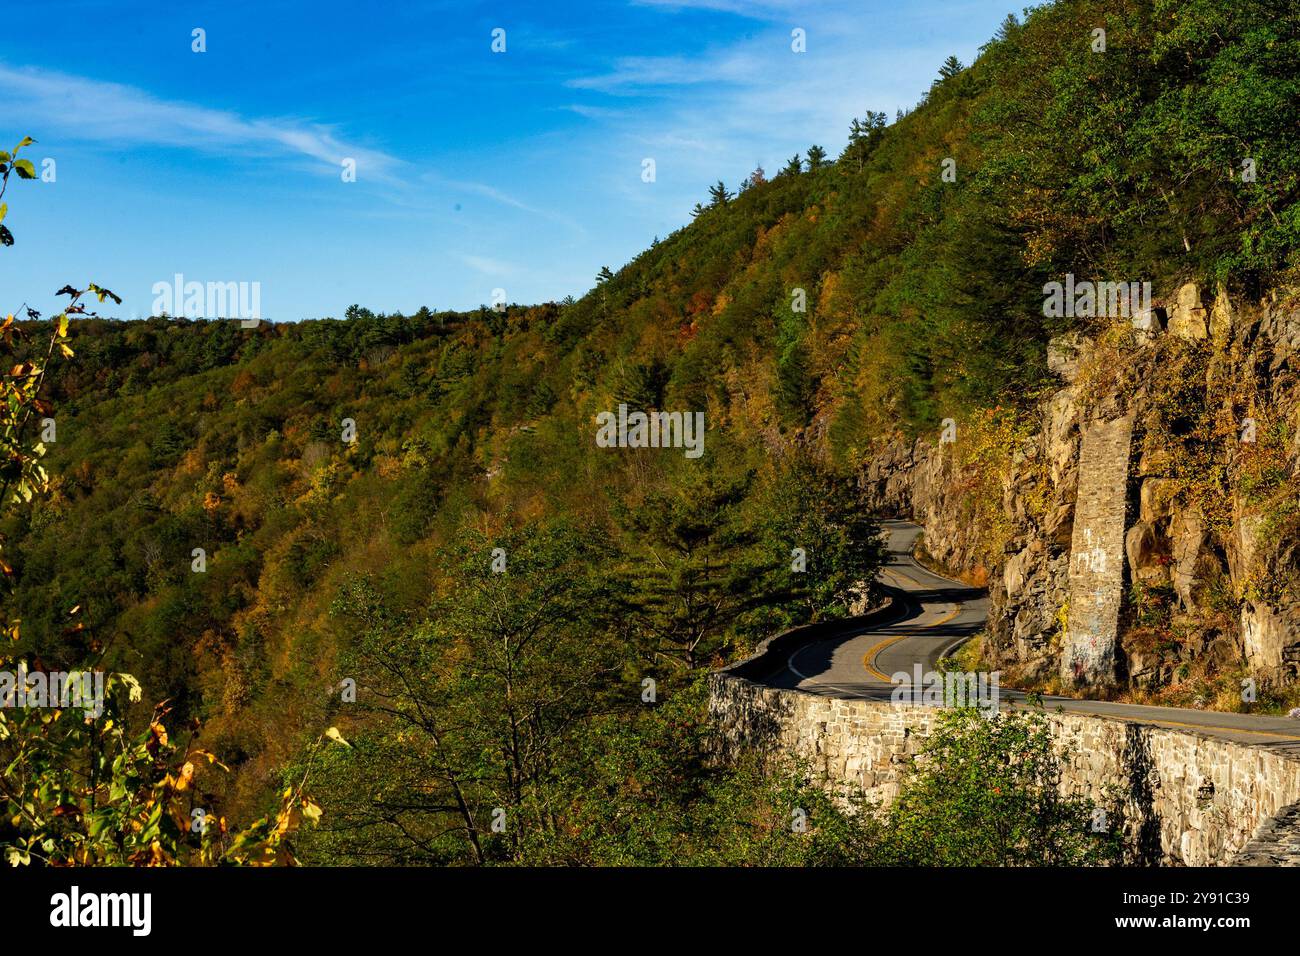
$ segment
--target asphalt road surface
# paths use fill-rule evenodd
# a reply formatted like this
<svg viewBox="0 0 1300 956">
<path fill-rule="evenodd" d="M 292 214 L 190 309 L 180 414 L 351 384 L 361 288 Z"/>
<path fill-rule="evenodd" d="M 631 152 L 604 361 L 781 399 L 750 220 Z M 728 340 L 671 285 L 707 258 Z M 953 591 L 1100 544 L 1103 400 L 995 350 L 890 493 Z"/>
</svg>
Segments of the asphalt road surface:
<svg viewBox="0 0 1300 956">
<path fill-rule="evenodd" d="M 890 676 L 902 671 L 910 680 L 918 664 L 922 673 L 937 670 L 937 661 L 983 628 L 989 604 L 984 592 L 933 573 L 916 562 L 911 555 L 921 527 L 901 521 L 884 521 L 891 557 L 880 579 L 894 599 L 886 618 L 847 619 L 790 653 L 780 667 L 764 681 L 771 686 L 793 688 L 834 697 L 890 700 L 895 688 Z M 1046 710 L 1099 715 L 1177 729 L 1300 754 L 1300 719 L 1091 701 L 1049 696 L 1043 699 Z M 1000 687 L 1001 705 L 1027 706 L 1024 693 Z"/>
</svg>

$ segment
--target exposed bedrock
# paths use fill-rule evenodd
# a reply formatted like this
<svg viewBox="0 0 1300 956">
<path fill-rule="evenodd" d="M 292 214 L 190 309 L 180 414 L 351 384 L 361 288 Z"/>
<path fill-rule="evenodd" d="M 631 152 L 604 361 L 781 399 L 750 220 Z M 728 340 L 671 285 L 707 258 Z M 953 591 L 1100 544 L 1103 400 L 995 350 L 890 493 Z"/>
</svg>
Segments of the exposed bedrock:
<svg viewBox="0 0 1300 956">
<path fill-rule="evenodd" d="M 916 439 L 887 442 L 865 465 L 861 474 L 881 514 L 910 518 L 925 527 L 924 548 L 934 562 L 989 590 L 992 606 L 986 652 L 992 661 L 1031 679 L 1059 676 L 1063 683 L 1161 688 L 1197 667 L 1205 673 L 1247 672 L 1264 686 L 1292 684 L 1300 670 L 1300 299 L 1277 294 L 1250 306 L 1188 282 L 1162 303 L 1109 328 L 1054 338 L 1047 357 L 1060 385 L 1020 419 L 1010 443 L 987 454 L 990 432 L 979 416 L 952 412 L 955 428 Z"/>
</svg>

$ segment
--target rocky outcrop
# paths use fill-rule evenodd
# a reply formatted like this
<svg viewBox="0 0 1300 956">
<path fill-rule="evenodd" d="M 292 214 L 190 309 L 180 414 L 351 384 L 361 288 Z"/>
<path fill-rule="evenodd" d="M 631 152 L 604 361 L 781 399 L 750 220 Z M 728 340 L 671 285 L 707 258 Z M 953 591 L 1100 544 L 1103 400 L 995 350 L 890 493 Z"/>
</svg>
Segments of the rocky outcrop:
<svg viewBox="0 0 1300 956">
<path fill-rule="evenodd" d="M 1187 283 L 1179 289 L 1173 307 L 1170 311 L 1167 327 L 1168 334 L 1176 337 L 1191 340 L 1198 340 L 1208 338 L 1210 333 L 1209 320 L 1209 312 L 1205 307 L 1200 287 L 1193 283 Z"/>
<path fill-rule="evenodd" d="M 1029 681 L 1057 672 L 1060 662 L 1059 629 L 1068 600 L 1068 573 L 1073 533 L 1082 419 L 1077 387 L 1069 384 L 1046 399 L 1038 409 L 1033 437 L 1017 450 L 1003 479 L 1003 510 L 1013 529 L 1000 554 L 988 555 L 979 541 L 982 524 L 966 499 L 966 485 L 954 465 L 955 454 L 921 439 L 908 446 L 892 445 L 868 463 L 862 477 L 878 512 L 909 518 L 925 527 L 924 543 L 930 557 L 975 582 L 988 584 L 992 603 L 988 649 L 993 667 L 1015 665 Z M 1050 357 L 1059 374 L 1073 380 L 1087 356 L 1087 343 L 1078 336 L 1056 342 Z M 1039 505 L 1031 509 L 1027 488 L 1039 488 Z"/>
<path fill-rule="evenodd" d="M 911 517 L 926 528 L 926 545 L 931 556 L 945 566 L 964 571 L 973 583 L 983 584 L 988 572 L 977 541 L 973 536 L 963 533 L 963 525 L 970 520 L 970 503 L 962 488 L 954 480 L 951 456 L 945 453 L 945 445 L 919 439 L 910 445 L 896 443 L 887 447 L 881 455 L 868 463 L 864 479 L 870 487 L 873 506 L 881 516 Z"/>
<path fill-rule="evenodd" d="M 1069 642 L 1071 556 L 1078 552 L 1081 436 L 1090 423 L 1132 416 L 1132 457 L 1125 479 L 1111 479 L 1123 503 L 1122 538 L 1104 545 L 1105 557 L 1121 566 L 1120 646 L 1114 664 L 1117 679 L 1154 690 L 1201 663 L 1223 672 L 1240 668 L 1265 683 L 1286 684 L 1300 678 L 1300 305 L 1279 295 L 1248 306 L 1189 282 L 1163 303 L 1134 315 L 1130 327 L 1105 330 L 1092 338 L 1076 333 L 1052 340 L 1047 361 L 1062 385 L 1036 407 L 1025 438 L 1000 468 L 1001 511 L 991 516 L 970 499 L 975 465 L 962 463 L 963 430 L 885 446 L 863 469 L 862 479 L 880 513 L 910 518 L 925 527 L 924 547 L 941 565 L 989 587 L 992 608 L 985 650 L 992 663 L 1031 681 L 1057 674 Z M 1002 538 L 990 547 L 989 528 L 997 523 Z"/>
</svg>

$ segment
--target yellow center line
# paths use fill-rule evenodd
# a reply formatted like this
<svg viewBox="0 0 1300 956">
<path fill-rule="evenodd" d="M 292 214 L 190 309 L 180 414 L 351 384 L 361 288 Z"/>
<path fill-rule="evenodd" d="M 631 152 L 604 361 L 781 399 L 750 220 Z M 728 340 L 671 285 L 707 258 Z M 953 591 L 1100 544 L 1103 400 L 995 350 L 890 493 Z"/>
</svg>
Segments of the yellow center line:
<svg viewBox="0 0 1300 956">
<path fill-rule="evenodd" d="M 932 627 L 940 626 L 955 618 L 962 610 L 961 606 L 955 606 L 953 611 L 938 621 L 937 621 L 930 625 Z"/>
<path fill-rule="evenodd" d="M 1089 716 L 1099 716 L 1160 726 L 1181 727 L 1196 730 L 1246 734 L 1290 740 L 1300 740 L 1300 735 L 1268 730 L 1256 730 L 1234 727 L 1183 722 L 1170 720 L 1101 712 L 1073 711 L 1073 713 Z M 882 640 L 871 647 L 863 656 L 863 666 L 868 673 L 886 683 L 892 683 L 891 677 L 874 666 L 874 660 L 884 650 L 911 635 L 903 634 Z M 897 580 L 897 584 L 918 584 L 895 568 L 884 568 L 881 573 Z M 939 627 L 956 617 L 963 609 L 960 604 L 955 604 L 954 610 L 938 620 L 923 626 L 929 628 Z M 1067 708 L 1063 708 L 1068 713 L 1072 712 Z M 901 587 L 905 592 L 909 588 Z"/>
<path fill-rule="evenodd" d="M 874 657 L 889 646 L 909 636 L 905 634 L 884 641 L 872 647 L 863 657 L 863 665 L 866 671 L 871 675 L 886 683 L 892 683 L 891 677 L 878 670 L 873 664 Z"/>
<path fill-rule="evenodd" d="M 882 672 L 874 666 L 874 660 L 884 649 L 912 635 L 905 633 L 877 643 L 866 652 L 863 657 L 863 666 L 868 673 L 886 683 L 892 683 L 892 678 Z M 959 604 L 954 610 L 939 620 L 924 626 L 929 627 L 938 627 L 951 620 L 961 612 L 962 608 Z"/>
</svg>

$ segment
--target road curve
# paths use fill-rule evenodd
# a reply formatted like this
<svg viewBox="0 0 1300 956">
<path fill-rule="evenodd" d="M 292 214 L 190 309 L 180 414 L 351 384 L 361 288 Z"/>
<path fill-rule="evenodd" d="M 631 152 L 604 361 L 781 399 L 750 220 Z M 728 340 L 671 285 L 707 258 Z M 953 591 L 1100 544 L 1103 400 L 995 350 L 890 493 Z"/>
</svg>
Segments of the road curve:
<svg viewBox="0 0 1300 956">
<path fill-rule="evenodd" d="M 911 675 L 918 664 L 923 672 L 936 670 L 937 661 L 984 627 L 989 603 L 984 592 L 936 574 L 917 563 L 911 555 L 922 528 L 904 521 L 882 521 L 891 555 L 880 577 L 893 602 L 885 617 L 854 618 L 817 627 L 815 635 L 794 649 L 762 683 L 835 697 L 889 700 L 895 687 L 889 678 L 896 673 Z M 1192 732 L 1300 755 L 1300 719 L 1046 697 L 1046 710 L 1097 715 Z M 1024 693 L 1001 688 L 1001 704 L 1027 705 Z"/>
</svg>

